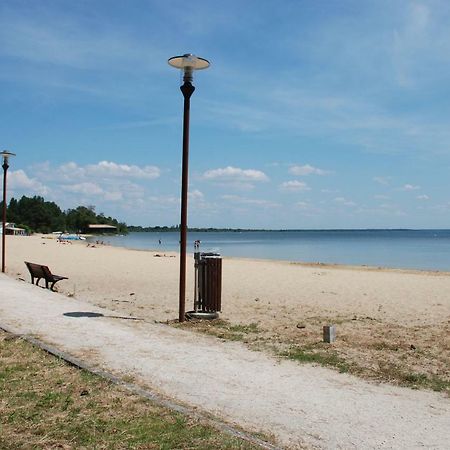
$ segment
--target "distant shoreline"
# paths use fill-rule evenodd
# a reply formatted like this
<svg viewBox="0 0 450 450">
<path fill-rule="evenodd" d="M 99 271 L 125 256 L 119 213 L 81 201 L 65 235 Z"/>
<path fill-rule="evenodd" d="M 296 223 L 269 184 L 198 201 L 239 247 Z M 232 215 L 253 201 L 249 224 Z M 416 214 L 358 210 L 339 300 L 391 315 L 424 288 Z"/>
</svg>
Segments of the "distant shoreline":
<svg viewBox="0 0 450 450">
<path fill-rule="evenodd" d="M 450 231 L 450 229 L 442 228 L 340 228 L 336 229 L 332 228 L 328 229 L 265 229 L 239 228 L 198 228 L 194 227 L 192 228 L 188 228 L 188 232 L 351 232 L 374 232 L 378 231 L 403 232 L 407 231 L 412 232 L 416 231 L 420 232 L 427 231 Z M 180 227 L 150 227 L 128 226 L 128 232 L 180 232 Z"/>
</svg>

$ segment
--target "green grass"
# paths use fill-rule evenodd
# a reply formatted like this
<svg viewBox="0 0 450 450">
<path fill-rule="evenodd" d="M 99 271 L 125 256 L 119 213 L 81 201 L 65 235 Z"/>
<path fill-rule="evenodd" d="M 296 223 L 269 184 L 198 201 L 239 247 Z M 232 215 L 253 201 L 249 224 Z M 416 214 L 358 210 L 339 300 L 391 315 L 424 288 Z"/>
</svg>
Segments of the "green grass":
<svg viewBox="0 0 450 450">
<path fill-rule="evenodd" d="M 243 333 L 247 334 L 250 333 L 259 333 L 260 331 L 258 328 L 258 324 L 256 323 L 251 323 L 247 325 L 240 324 L 234 325 L 229 325 L 228 330 L 229 328 L 230 332 Z"/>
<path fill-rule="evenodd" d="M 384 364 L 379 368 L 384 377 L 393 380 L 398 381 L 401 385 L 409 387 L 413 389 L 430 389 L 439 392 L 445 392 L 450 393 L 450 382 L 438 376 L 415 372 L 410 372 L 394 364 Z"/>
<path fill-rule="evenodd" d="M 208 321 L 202 320 L 194 320 L 186 322 L 182 324 L 176 323 L 172 324 L 176 327 L 188 328 L 198 332 L 209 334 L 224 340 L 237 341 L 246 342 L 250 340 L 254 340 L 256 335 L 261 332 L 257 323 L 243 324 L 238 324 L 232 325 L 227 321 L 219 319 Z"/>
<path fill-rule="evenodd" d="M 312 350 L 298 346 L 293 346 L 287 351 L 281 353 L 280 355 L 292 360 L 303 363 L 315 363 L 323 366 L 336 368 L 341 372 L 349 372 L 350 366 L 341 358 L 333 352 L 329 351 Z"/>
<path fill-rule="evenodd" d="M 92 373 L 75 368 L 19 339 L 4 339 L 9 336 L 0 332 L 0 448 L 4 450 L 54 448 L 133 449 L 256 449 L 257 447 L 189 417 L 169 410 L 136 395 Z"/>
<path fill-rule="evenodd" d="M 377 373 L 377 377 L 387 381 L 394 382 L 403 386 L 415 389 L 430 389 L 439 392 L 450 392 L 450 382 L 439 377 L 423 373 L 409 372 L 395 364 L 386 362 L 378 366 Z M 363 373 L 363 369 L 354 364 L 350 364 L 330 349 L 325 349 L 315 346 L 311 347 L 307 346 L 303 347 L 297 346 L 293 346 L 287 351 L 281 352 L 281 356 L 303 363 L 315 363 L 323 366 L 335 368 L 340 372 L 347 372 L 356 375 Z M 391 350 L 398 351 L 393 346 Z"/>
</svg>

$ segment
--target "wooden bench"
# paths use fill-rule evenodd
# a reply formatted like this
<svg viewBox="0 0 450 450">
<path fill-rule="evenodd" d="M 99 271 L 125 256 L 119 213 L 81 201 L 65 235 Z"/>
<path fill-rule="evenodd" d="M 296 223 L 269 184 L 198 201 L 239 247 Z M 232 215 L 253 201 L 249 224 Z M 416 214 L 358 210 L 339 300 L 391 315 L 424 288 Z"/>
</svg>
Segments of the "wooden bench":
<svg viewBox="0 0 450 450">
<path fill-rule="evenodd" d="M 55 283 L 61 280 L 68 279 L 68 277 L 61 276 L 52 274 L 50 270 L 47 266 L 29 262 L 24 261 L 29 271 L 31 276 L 31 280 L 32 284 L 38 285 L 39 282 L 42 278 L 45 279 L 46 287 L 48 289 L 50 283 L 50 290 L 54 291 L 53 290 Z M 36 283 L 33 282 L 36 278 Z"/>
</svg>

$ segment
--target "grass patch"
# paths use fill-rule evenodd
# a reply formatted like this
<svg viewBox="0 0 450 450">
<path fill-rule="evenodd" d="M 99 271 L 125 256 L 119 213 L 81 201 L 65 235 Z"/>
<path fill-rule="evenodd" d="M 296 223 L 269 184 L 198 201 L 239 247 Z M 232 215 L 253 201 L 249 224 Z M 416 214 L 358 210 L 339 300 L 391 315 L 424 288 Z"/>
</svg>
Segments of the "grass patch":
<svg viewBox="0 0 450 450">
<path fill-rule="evenodd" d="M 256 323 L 251 323 L 247 325 L 237 324 L 239 325 L 231 325 L 228 327 L 231 332 L 236 332 L 248 334 L 249 333 L 259 333 L 260 331 L 258 328 L 258 324 Z"/>
<path fill-rule="evenodd" d="M 160 449 L 254 449 L 258 447 L 228 435 L 188 417 L 169 410 L 131 393 L 104 379 L 89 372 L 75 368 L 20 339 L 5 339 L 8 335 L 0 331 L 0 448 L 6 450 L 36 448 Z"/>
<path fill-rule="evenodd" d="M 328 367 L 332 367 L 337 369 L 341 372 L 349 372 L 350 368 L 346 361 L 339 357 L 336 353 L 327 351 L 313 350 L 304 347 L 294 346 L 287 351 L 279 354 L 292 360 L 303 363 L 313 363 Z"/>
<path fill-rule="evenodd" d="M 257 323 L 243 324 L 231 324 L 227 321 L 221 319 L 211 320 L 212 321 L 200 320 L 191 320 L 187 322 L 183 322 L 182 324 L 174 323 L 174 326 L 190 329 L 214 336 L 225 340 L 246 342 L 254 340 L 257 334 L 261 332 Z"/>
<path fill-rule="evenodd" d="M 415 372 L 408 372 L 394 364 L 384 364 L 379 368 L 384 377 L 398 382 L 402 385 L 414 389 L 430 389 L 439 392 L 450 392 L 450 382 L 441 378 L 438 376 Z"/>
<path fill-rule="evenodd" d="M 424 374 L 416 373 L 407 373 L 409 374 L 405 374 L 403 378 L 404 378 L 405 382 L 415 385 L 418 385 L 426 383 L 428 381 L 428 377 Z"/>
</svg>

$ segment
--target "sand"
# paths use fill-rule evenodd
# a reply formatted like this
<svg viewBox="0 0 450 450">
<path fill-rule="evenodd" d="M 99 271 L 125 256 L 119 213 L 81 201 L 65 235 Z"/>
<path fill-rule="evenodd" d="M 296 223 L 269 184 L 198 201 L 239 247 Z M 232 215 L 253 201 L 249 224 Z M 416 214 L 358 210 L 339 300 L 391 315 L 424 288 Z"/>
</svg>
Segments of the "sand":
<svg viewBox="0 0 450 450">
<path fill-rule="evenodd" d="M 53 352 L 81 366 L 96 371 L 100 370 L 103 376 L 131 382 L 133 391 L 143 394 L 142 389 L 152 398 L 178 410 L 182 409 L 191 417 L 213 417 L 222 430 L 224 421 L 252 433 L 262 433 L 270 436 L 275 444 L 291 449 L 371 449 L 388 448 L 409 449 L 422 448 L 447 449 L 450 438 L 450 401 L 439 393 L 415 390 L 382 384 L 369 383 L 350 375 L 319 367 L 299 364 L 250 350 L 240 342 L 225 341 L 160 324 L 124 320 L 113 311 L 21 282 L 0 274 L 0 327 L 15 334 L 29 338 Z"/>
<path fill-rule="evenodd" d="M 223 290 L 221 322 L 186 322 L 177 330 L 179 258 L 176 254 L 122 249 L 106 245 L 87 246 L 86 242 L 63 244 L 47 236 L 17 237 L 7 236 L 7 277 L 0 277 L 0 319 L 19 334 L 30 334 L 97 366 L 104 367 L 122 376 L 129 375 L 152 390 L 252 431 L 269 431 L 279 443 L 290 448 L 446 448 L 448 437 L 450 345 L 450 273 L 392 270 L 373 268 L 294 264 L 287 262 L 223 258 Z M 56 284 L 61 296 L 31 286 L 24 260 L 48 265 L 54 273 L 70 277 Z M 334 357 L 333 370 L 286 360 L 275 355 L 290 349 L 311 352 L 322 357 Z M 60 313 L 69 311 L 100 311 L 109 319 L 94 322 L 90 318 L 73 319 Z M 322 343 L 322 327 L 326 324 L 336 324 L 338 340 L 332 345 Z M 189 255 L 187 309 L 193 308 L 193 260 Z M 200 391 L 192 388 L 192 380 L 209 380 Z M 116 314 L 125 317 L 132 316 L 143 320 L 113 319 Z M 202 331 L 221 337 L 203 336 L 191 331 Z M 442 392 L 427 392 L 431 387 Z M 394 384 L 419 388 L 414 390 Z M 349 374 L 337 373 L 344 368 Z"/>
<path fill-rule="evenodd" d="M 255 324 L 260 332 L 249 339 L 285 349 L 292 345 L 314 346 L 320 350 L 323 324 L 336 324 L 338 340 L 331 350 L 356 368 L 352 371 L 362 376 L 396 383 L 409 373 L 450 381 L 450 332 L 450 273 L 391 270 L 373 268 L 299 264 L 277 261 L 223 258 L 223 289 L 221 318 L 233 324 Z M 178 317 L 178 288 L 179 260 L 177 254 L 123 249 L 105 245 L 87 246 L 86 242 L 60 243 L 48 236 L 35 235 L 30 237 L 7 236 L 7 274 L 29 281 L 29 275 L 24 260 L 48 265 L 54 273 L 70 278 L 57 284 L 59 292 L 85 300 L 99 306 L 152 321 L 172 321 Z M 193 309 L 193 256 L 188 254 L 187 299 L 186 310 Z M 394 369 L 402 370 L 401 374 L 392 374 Z"/>
</svg>

